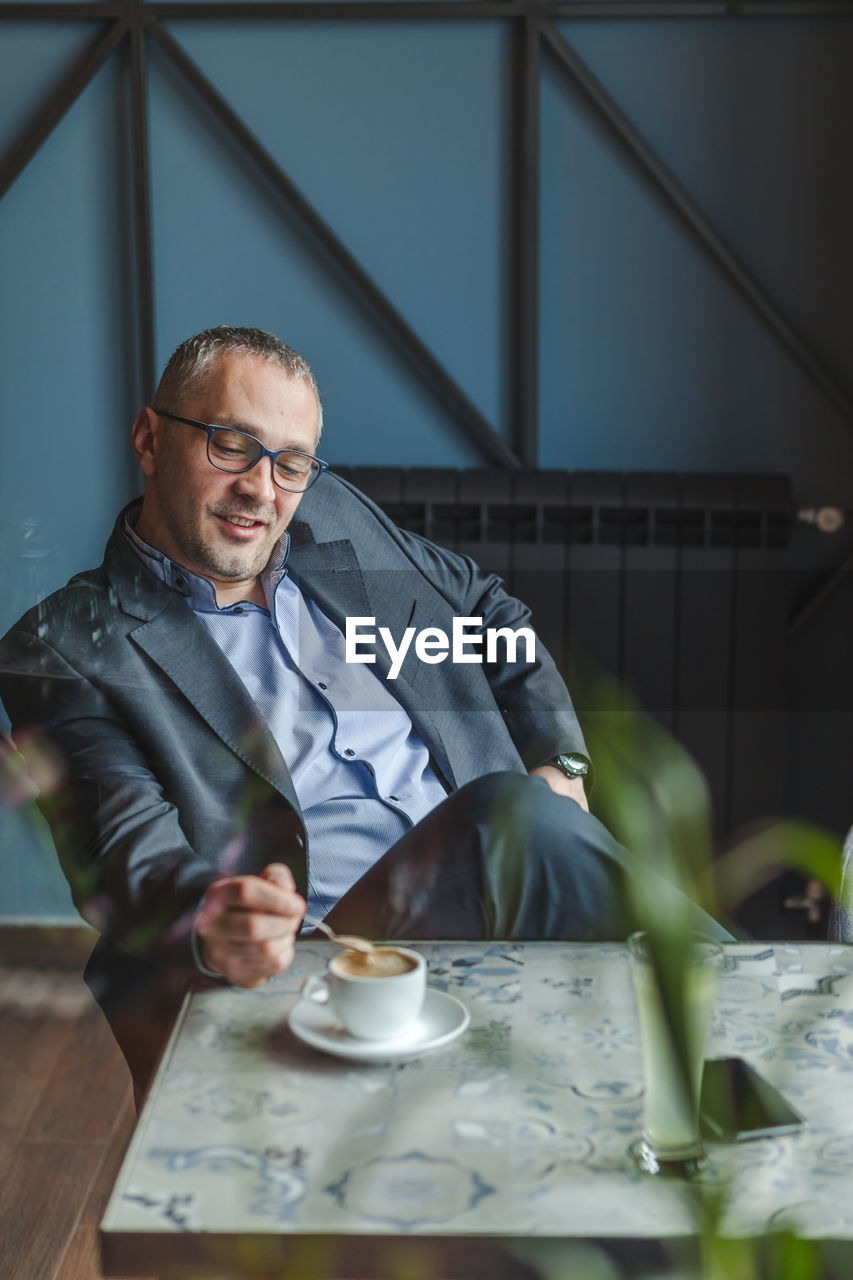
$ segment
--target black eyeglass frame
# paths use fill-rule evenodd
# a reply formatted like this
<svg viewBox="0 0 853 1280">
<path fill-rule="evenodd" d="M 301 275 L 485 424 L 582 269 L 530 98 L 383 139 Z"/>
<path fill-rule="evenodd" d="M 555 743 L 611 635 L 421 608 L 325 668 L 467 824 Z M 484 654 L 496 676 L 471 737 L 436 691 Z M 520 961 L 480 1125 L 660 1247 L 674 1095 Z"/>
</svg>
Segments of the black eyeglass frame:
<svg viewBox="0 0 853 1280">
<path fill-rule="evenodd" d="M 207 457 L 212 466 L 227 474 L 243 474 L 251 469 L 266 456 L 271 459 L 271 471 L 274 484 L 285 492 L 306 492 L 315 482 L 324 471 L 328 470 L 329 464 L 313 455 L 300 450 L 292 449 L 270 450 L 263 446 L 262 442 L 248 432 L 235 428 L 206 423 L 174 414 L 168 411 L 152 406 L 154 412 L 160 416 L 204 431 L 207 436 Z M 224 431 L 251 441 L 261 451 L 246 467 L 232 468 L 220 466 L 211 456 L 210 449 L 213 436 L 218 431 Z M 304 488 L 294 489 L 282 484 L 277 477 L 276 459 L 283 454 L 293 455 L 307 459 L 316 466 Z"/>
</svg>

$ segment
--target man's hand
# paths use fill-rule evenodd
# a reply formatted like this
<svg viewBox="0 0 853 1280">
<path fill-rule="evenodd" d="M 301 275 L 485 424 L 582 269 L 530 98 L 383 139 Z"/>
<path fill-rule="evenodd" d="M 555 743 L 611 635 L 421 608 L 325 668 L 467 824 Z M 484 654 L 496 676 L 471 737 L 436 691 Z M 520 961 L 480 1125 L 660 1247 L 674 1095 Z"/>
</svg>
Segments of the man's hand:
<svg viewBox="0 0 853 1280">
<path fill-rule="evenodd" d="M 295 938 L 306 908 L 305 900 L 297 893 L 290 869 L 281 863 L 267 865 L 260 876 L 248 875 L 223 878 L 213 883 L 208 889 L 195 921 L 196 936 L 205 966 L 221 975 L 234 985 L 249 988 L 258 986 L 277 973 L 288 967 L 293 958 Z"/>
<path fill-rule="evenodd" d="M 570 778 L 560 769 L 553 765 L 545 764 L 530 771 L 530 776 L 542 777 L 554 792 L 574 800 L 585 812 L 589 813 L 589 807 L 584 788 L 582 778 Z"/>
</svg>

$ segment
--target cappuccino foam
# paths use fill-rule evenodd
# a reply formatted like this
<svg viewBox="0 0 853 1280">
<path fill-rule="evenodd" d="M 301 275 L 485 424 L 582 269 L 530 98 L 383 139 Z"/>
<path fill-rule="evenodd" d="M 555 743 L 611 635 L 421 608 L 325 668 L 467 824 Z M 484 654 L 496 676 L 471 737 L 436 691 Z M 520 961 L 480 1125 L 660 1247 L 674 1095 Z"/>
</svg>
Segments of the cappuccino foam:
<svg viewBox="0 0 853 1280">
<path fill-rule="evenodd" d="M 369 953 L 352 950 L 345 951 L 333 961 L 333 968 L 345 975 L 364 978 L 397 976 L 410 972 L 416 968 L 415 960 L 395 949 L 387 947 L 379 947 Z"/>
</svg>

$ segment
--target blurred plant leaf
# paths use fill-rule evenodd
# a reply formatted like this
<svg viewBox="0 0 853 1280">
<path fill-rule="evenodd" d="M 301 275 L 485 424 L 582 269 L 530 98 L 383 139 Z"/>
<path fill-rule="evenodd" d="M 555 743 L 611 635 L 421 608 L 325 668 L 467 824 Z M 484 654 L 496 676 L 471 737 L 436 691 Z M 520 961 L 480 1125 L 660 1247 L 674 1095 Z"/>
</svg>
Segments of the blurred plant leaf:
<svg viewBox="0 0 853 1280">
<path fill-rule="evenodd" d="M 713 876 L 722 910 L 729 911 L 750 894 L 786 870 L 795 869 L 822 882 L 836 901 L 840 900 L 842 871 L 841 844 L 836 837 L 817 828 L 794 822 L 776 822 L 753 832 L 719 857 L 714 865 L 706 868 L 705 877 Z"/>
</svg>

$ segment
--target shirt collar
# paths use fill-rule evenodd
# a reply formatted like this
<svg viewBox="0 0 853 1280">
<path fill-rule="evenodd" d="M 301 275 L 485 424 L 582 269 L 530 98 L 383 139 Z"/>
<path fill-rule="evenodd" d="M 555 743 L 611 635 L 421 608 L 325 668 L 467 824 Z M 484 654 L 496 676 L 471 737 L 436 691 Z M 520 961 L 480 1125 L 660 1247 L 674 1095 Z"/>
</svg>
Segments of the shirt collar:
<svg viewBox="0 0 853 1280">
<path fill-rule="evenodd" d="M 135 529 L 139 510 L 133 510 L 125 518 L 123 532 L 138 556 L 154 575 L 167 585 L 185 597 L 193 610 L 199 612 L 225 611 L 235 606 L 228 606 L 222 611 L 217 603 L 214 584 L 208 579 L 197 574 L 171 559 L 143 539 Z M 286 530 L 274 551 L 267 569 L 262 576 L 261 580 L 268 607 L 272 613 L 275 593 L 278 586 L 287 573 L 287 562 L 290 546 L 290 535 Z"/>
</svg>

